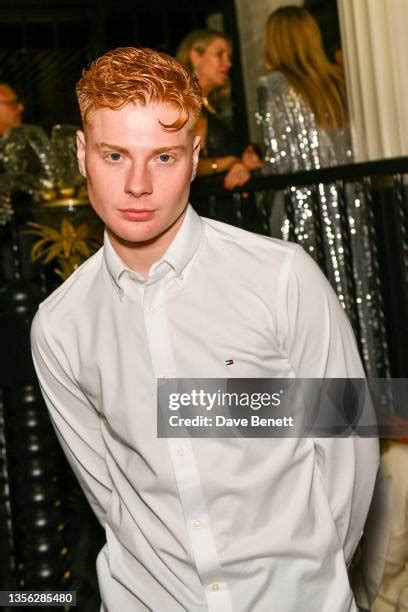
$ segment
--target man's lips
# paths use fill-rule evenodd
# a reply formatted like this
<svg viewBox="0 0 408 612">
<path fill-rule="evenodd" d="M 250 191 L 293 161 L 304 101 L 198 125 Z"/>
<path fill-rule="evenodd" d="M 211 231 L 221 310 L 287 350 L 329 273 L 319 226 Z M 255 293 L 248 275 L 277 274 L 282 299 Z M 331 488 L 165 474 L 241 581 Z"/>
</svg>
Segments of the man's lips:
<svg viewBox="0 0 408 612">
<path fill-rule="evenodd" d="M 137 209 L 130 208 L 126 209 L 120 209 L 119 211 L 126 219 L 136 221 L 147 221 L 153 218 L 155 211 L 146 209 Z"/>
</svg>

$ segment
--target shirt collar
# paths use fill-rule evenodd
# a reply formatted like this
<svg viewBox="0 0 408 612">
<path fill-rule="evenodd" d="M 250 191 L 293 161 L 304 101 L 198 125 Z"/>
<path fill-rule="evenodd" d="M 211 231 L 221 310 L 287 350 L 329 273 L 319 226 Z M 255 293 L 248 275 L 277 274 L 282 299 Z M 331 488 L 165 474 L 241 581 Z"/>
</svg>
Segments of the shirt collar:
<svg viewBox="0 0 408 612">
<path fill-rule="evenodd" d="M 189 204 L 182 224 L 175 237 L 162 257 L 152 265 L 147 279 L 145 279 L 138 273 L 130 269 L 123 261 L 115 251 L 105 229 L 104 240 L 104 257 L 107 268 L 112 279 L 117 288 L 122 291 L 121 280 L 124 274 L 128 274 L 133 280 L 142 284 L 151 284 L 161 279 L 170 271 L 174 271 L 175 277 L 181 279 L 183 271 L 194 255 L 197 250 L 201 240 L 202 232 L 202 223 L 200 217 Z"/>
</svg>

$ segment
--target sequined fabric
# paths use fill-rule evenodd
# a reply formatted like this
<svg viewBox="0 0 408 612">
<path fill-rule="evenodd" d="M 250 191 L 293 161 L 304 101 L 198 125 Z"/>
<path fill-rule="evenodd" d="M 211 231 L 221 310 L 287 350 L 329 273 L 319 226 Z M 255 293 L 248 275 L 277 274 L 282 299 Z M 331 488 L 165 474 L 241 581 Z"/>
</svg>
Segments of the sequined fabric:
<svg viewBox="0 0 408 612">
<path fill-rule="evenodd" d="M 361 184 L 319 185 L 308 188 L 288 188 L 285 193 L 275 193 L 272 218 L 278 219 L 280 234 L 284 239 L 297 241 L 325 268 L 325 272 L 350 318 L 358 338 L 367 373 L 371 376 L 389 376 L 388 349 L 386 339 L 381 295 L 378 285 L 376 248 L 367 189 Z M 325 129 L 318 125 L 310 108 L 288 83 L 281 72 L 273 72 L 259 80 L 257 121 L 260 126 L 265 154 L 263 172 L 267 175 L 275 173 L 290 173 L 352 163 L 353 159 L 349 126 L 337 130 Z M 320 262 L 319 253 L 324 256 Z"/>
</svg>

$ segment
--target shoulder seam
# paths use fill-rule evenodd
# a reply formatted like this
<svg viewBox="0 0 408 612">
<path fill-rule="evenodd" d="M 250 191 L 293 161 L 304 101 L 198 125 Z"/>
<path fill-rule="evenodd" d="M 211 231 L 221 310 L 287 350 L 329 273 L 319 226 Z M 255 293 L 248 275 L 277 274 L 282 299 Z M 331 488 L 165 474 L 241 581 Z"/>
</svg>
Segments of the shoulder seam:
<svg viewBox="0 0 408 612">
<path fill-rule="evenodd" d="M 49 295 L 39 304 L 39 309 L 46 305 L 50 301 L 58 296 L 64 291 L 70 290 L 70 289 L 79 279 L 85 271 L 93 262 L 98 256 L 103 258 L 103 245 L 100 249 L 90 257 L 76 270 L 60 285 Z"/>
</svg>

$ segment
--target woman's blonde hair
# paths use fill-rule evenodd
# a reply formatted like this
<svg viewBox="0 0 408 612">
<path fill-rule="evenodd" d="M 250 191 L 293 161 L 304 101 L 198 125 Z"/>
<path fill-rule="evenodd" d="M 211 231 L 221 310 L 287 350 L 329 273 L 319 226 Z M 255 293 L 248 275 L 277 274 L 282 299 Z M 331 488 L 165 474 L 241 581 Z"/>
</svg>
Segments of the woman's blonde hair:
<svg viewBox="0 0 408 612">
<path fill-rule="evenodd" d="M 201 55 L 205 52 L 207 48 L 213 41 L 221 38 L 227 42 L 232 47 L 231 40 L 224 34 L 216 30 L 208 29 L 200 29 L 193 31 L 186 35 L 180 44 L 176 53 L 177 60 L 186 66 L 192 71 L 195 71 L 191 61 L 191 51 L 194 50 Z M 230 90 L 230 84 L 228 80 L 225 86 L 217 88 L 210 93 L 209 98 L 216 108 L 220 111 L 229 104 Z"/>
<path fill-rule="evenodd" d="M 222 33 L 215 30 L 207 29 L 201 29 L 199 30 L 195 30 L 186 35 L 180 44 L 177 51 L 176 56 L 177 60 L 187 66 L 191 70 L 193 70 L 193 66 L 191 62 L 190 55 L 191 51 L 195 50 L 201 55 L 205 52 L 208 46 L 215 40 L 219 38 L 226 40 L 230 44 L 231 44 L 227 36 Z"/>
<path fill-rule="evenodd" d="M 330 128 L 340 128 L 344 126 L 348 119 L 345 92 L 345 81 L 342 69 L 329 61 L 324 51 L 321 34 L 316 21 L 305 8 L 294 6 L 288 6 L 277 9 L 269 16 L 266 27 L 265 48 L 265 59 L 269 69 L 280 71 L 286 78 L 295 91 L 301 95 L 313 112 L 319 125 Z"/>
</svg>

